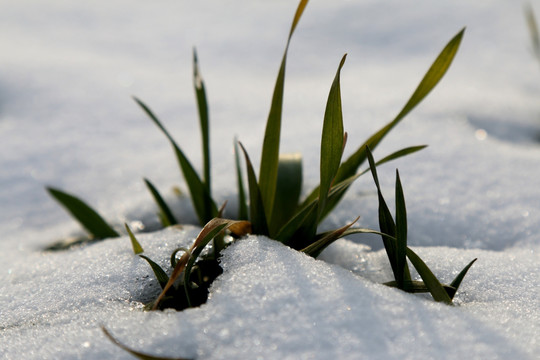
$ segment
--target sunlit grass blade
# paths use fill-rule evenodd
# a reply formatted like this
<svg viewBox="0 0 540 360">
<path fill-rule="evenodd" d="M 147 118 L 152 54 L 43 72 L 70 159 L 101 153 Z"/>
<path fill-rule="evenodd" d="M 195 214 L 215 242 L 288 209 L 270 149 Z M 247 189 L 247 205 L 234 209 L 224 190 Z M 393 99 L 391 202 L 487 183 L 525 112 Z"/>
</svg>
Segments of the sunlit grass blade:
<svg viewBox="0 0 540 360">
<path fill-rule="evenodd" d="M 164 270 L 156 263 L 145 255 L 139 255 L 139 256 L 147 261 L 151 267 L 154 273 L 156 278 L 162 289 L 164 289 L 167 284 L 169 280 L 169 278 Z"/>
<path fill-rule="evenodd" d="M 407 248 L 407 256 L 415 268 L 425 284 L 429 291 L 435 301 L 449 304 L 453 303 L 451 298 L 443 286 L 424 262 L 416 253 L 409 248 Z"/>
<path fill-rule="evenodd" d="M 321 143 L 320 162 L 320 184 L 319 197 L 318 216 L 320 217 L 324 210 L 329 191 L 340 165 L 344 142 L 344 135 L 342 111 L 340 87 L 340 74 L 346 58 L 345 54 L 340 63 L 329 93 L 324 118 Z"/>
<path fill-rule="evenodd" d="M 165 135 L 168 139 L 175 152 L 177 159 L 190 193 L 191 199 L 198 217 L 200 225 L 203 225 L 217 214 L 217 206 L 211 198 L 209 193 L 205 185 L 201 180 L 191 164 L 180 148 L 169 133 L 149 108 L 141 101 L 134 97 L 134 99 L 143 110 Z"/>
<path fill-rule="evenodd" d="M 114 337 L 112 335 L 105 327 L 102 327 L 102 330 L 107 337 L 116 345 L 125 351 L 129 353 L 138 359 L 143 360 L 193 360 L 188 358 L 176 358 L 160 357 L 154 356 L 134 350 L 128 347 L 120 342 Z"/>
<path fill-rule="evenodd" d="M 404 288 L 404 282 L 412 280 L 411 279 L 406 259 L 407 241 L 407 217 L 405 200 L 402 186 L 398 171 L 396 169 L 396 188 L 395 192 L 396 212 L 396 266 L 398 270 L 396 280 L 399 288 Z"/>
<path fill-rule="evenodd" d="M 428 288 L 423 281 L 405 281 L 403 290 L 409 293 L 425 293 L 430 292 Z M 451 286 L 442 284 L 441 285 L 448 294 L 455 293 L 456 289 Z M 384 285 L 392 287 L 399 288 L 396 281 L 385 282 Z"/>
<path fill-rule="evenodd" d="M 210 149 L 209 126 L 209 115 L 205 85 L 200 70 L 196 50 L 194 47 L 193 52 L 193 73 L 194 87 L 197 101 L 200 123 L 202 139 L 203 161 L 203 182 L 210 197 L 211 197 L 211 176 Z"/>
<path fill-rule="evenodd" d="M 250 204 L 249 208 L 250 212 L 250 220 L 255 234 L 266 235 L 270 235 L 269 232 L 267 217 L 264 206 L 262 196 L 253 167 L 246 150 L 240 142 L 239 145 L 243 152 L 245 158 L 248 177 L 248 184 L 250 200 Z"/>
<path fill-rule="evenodd" d="M 160 218 L 164 227 L 168 227 L 169 226 L 178 224 L 178 222 L 170 209 L 157 189 L 149 180 L 145 178 L 144 181 L 147 187 L 151 193 L 158 207 L 160 214 Z"/>
<path fill-rule="evenodd" d="M 459 288 L 463 279 L 473 264 L 476 262 L 477 258 L 475 258 L 460 272 L 452 282 L 450 286 L 455 289 L 453 293 L 449 293 L 450 298 L 452 299 Z"/>
<path fill-rule="evenodd" d="M 72 195 L 51 187 L 46 187 L 49 194 L 61 204 L 80 224 L 84 228 L 96 239 L 101 239 L 118 237 L 119 235 L 116 231 L 112 229 L 100 215 L 83 201 L 80 199 Z"/>
<path fill-rule="evenodd" d="M 272 98 L 271 106 L 267 121 L 263 143 L 259 176 L 259 186 L 266 213 L 269 217 L 272 214 L 276 187 L 278 169 L 281 125 L 285 76 L 285 72 L 288 50 L 291 38 L 305 8 L 309 0 L 301 0 L 298 6 L 292 23 L 283 57 L 278 74 Z"/>
<path fill-rule="evenodd" d="M 314 258 L 318 257 L 323 250 L 335 241 L 343 237 L 345 233 L 352 225 L 358 221 L 359 217 L 357 217 L 354 221 L 338 229 L 329 232 L 325 234 L 319 239 L 303 249 L 301 251 Z"/>
<path fill-rule="evenodd" d="M 238 145 L 237 139 L 235 139 L 234 144 L 234 149 L 236 172 L 237 177 L 238 199 L 238 218 L 242 220 L 247 220 L 249 215 L 248 214 L 248 208 L 246 198 L 244 183 L 242 175 L 242 170 Z"/>
<path fill-rule="evenodd" d="M 125 223 L 125 228 L 130 238 L 133 251 L 135 255 L 143 253 L 144 251 L 142 247 L 129 227 L 127 223 Z"/>
<path fill-rule="evenodd" d="M 269 225 L 271 234 L 276 234 L 281 227 L 296 213 L 301 192 L 303 179 L 302 174 L 302 157 L 300 153 L 294 154 L 284 154 L 280 155 L 279 162 L 278 175 L 276 187 L 276 194 L 272 217 L 271 215 L 272 223 Z"/>
<path fill-rule="evenodd" d="M 419 104 L 438 83 L 442 78 L 450 66 L 457 52 L 463 36 L 465 29 L 462 29 L 459 33 L 452 38 L 438 56 L 408 101 L 395 118 L 372 136 L 352 155 L 343 163 L 337 175 L 338 181 L 348 177 L 354 174 L 358 168 L 366 159 L 365 148 L 368 145 L 370 149 L 374 150 L 379 143 L 414 107 Z"/>
</svg>

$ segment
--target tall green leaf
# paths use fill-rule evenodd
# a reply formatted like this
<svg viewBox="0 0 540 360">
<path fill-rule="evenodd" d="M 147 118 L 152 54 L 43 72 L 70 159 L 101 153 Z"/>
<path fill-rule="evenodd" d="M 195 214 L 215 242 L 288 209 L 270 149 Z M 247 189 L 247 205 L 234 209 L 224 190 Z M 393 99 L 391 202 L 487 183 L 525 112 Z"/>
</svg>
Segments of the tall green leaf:
<svg viewBox="0 0 540 360">
<path fill-rule="evenodd" d="M 276 194 L 272 217 L 271 215 L 272 222 L 270 225 L 270 233 L 276 234 L 281 227 L 296 213 L 301 192 L 303 179 L 302 174 L 302 157 L 300 153 L 294 154 L 282 154 L 279 159 L 278 176 L 276 186 Z"/>
<path fill-rule="evenodd" d="M 333 182 L 340 165 L 344 142 L 344 135 L 342 111 L 340 87 L 340 73 L 346 58 L 345 54 L 340 63 L 329 93 L 324 118 L 321 143 L 320 164 L 320 186 L 318 216 L 323 213 L 330 188 Z"/>
<path fill-rule="evenodd" d="M 267 121 L 264 138 L 261 159 L 259 177 L 259 186 L 266 213 L 271 216 L 273 208 L 277 178 L 279 158 L 280 137 L 284 87 L 286 65 L 288 50 L 291 38 L 305 8 L 309 0 L 301 0 L 297 8 L 291 27 L 274 89 L 270 110 Z"/>
<path fill-rule="evenodd" d="M 241 167 L 239 152 L 238 143 L 237 139 L 235 139 L 234 144 L 235 163 L 236 169 L 237 180 L 238 196 L 238 218 L 242 220 L 248 220 L 248 210 L 247 206 L 246 199 L 244 184 Z"/>
<path fill-rule="evenodd" d="M 411 280 L 410 274 L 406 260 L 407 240 L 407 220 L 406 207 L 403 190 L 398 171 L 396 169 L 396 195 L 395 193 L 396 211 L 396 266 L 398 270 L 396 280 L 399 288 L 404 288 L 404 283 Z"/>
<path fill-rule="evenodd" d="M 210 153 L 209 122 L 209 114 L 206 93 L 205 86 L 199 67 L 196 50 L 194 47 L 193 52 L 193 73 L 194 87 L 197 101 L 200 123 L 202 139 L 203 161 L 203 175 L 204 173 L 203 181 L 206 186 L 206 190 L 211 197 L 211 176 Z"/>
<path fill-rule="evenodd" d="M 109 226 L 103 218 L 94 210 L 83 201 L 75 196 L 51 187 L 46 187 L 49 194 L 61 204 L 80 224 L 84 228 L 91 234 L 91 236 L 97 239 L 101 239 L 119 237 L 119 234 Z"/>
<path fill-rule="evenodd" d="M 157 205 L 160 212 L 160 219 L 162 219 L 163 226 L 166 227 L 178 224 L 178 222 L 170 209 L 157 189 L 149 180 L 145 178 L 144 181 L 147 187 L 151 193 Z"/>
<path fill-rule="evenodd" d="M 253 167 L 246 150 L 240 142 L 239 144 L 245 157 L 247 173 L 248 175 L 248 184 L 250 200 L 250 220 L 255 234 L 271 236 L 269 232 L 267 217 L 263 203 L 262 197 Z"/>
<path fill-rule="evenodd" d="M 135 101 L 166 136 L 174 150 L 181 170 L 188 187 L 193 205 L 199 219 L 199 223 L 202 225 L 214 217 L 217 213 L 217 206 L 211 198 L 206 186 L 201 180 L 191 164 L 180 148 L 169 133 L 150 109 L 141 101 L 134 97 Z"/>
<path fill-rule="evenodd" d="M 435 301 L 450 304 L 452 303 L 452 300 L 447 292 L 443 286 L 424 262 L 416 253 L 409 248 L 407 248 L 407 256 L 421 277 Z"/>
<path fill-rule="evenodd" d="M 452 282 L 450 286 L 455 289 L 453 293 L 449 293 L 450 298 L 454 299 L 453 298 L 455 294 L 459 288 L 463 279 L 471 267 L 476 261 L 477 259 L 475 258 L 460 272 Z"/>
</svg>

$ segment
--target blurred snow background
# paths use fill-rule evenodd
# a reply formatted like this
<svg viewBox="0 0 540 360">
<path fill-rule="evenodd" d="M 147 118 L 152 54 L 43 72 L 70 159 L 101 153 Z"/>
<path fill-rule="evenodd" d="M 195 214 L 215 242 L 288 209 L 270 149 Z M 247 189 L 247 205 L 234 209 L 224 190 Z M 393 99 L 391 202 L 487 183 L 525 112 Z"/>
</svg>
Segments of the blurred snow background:
<svg viewBox="0 0 540 360">
<path fill-rule="evenodd" d="M 232 140 L 236 134 L 257 163 L 272 90 L 296 2 L 209 1 L 196 3 L 186 1 L 83 3 L 25 0 L 0 2 L 0 248 L 0 280 L 0 355 L 6 358 L 130 358 L 101 335 L 99 325 L 105 324 L 124 341 L 157 354 L 196 356 L 203 358 L 431 358 L 442 352 L 442 358 L 534 358 L 539 351 L 539 311 L 540 145 L 540 68 L 532 53 L 521 2 L 494 1 L 415 2 L 415 6 L 398 1 L 310 1 L 292 41 L 288 61 L 282 137 L 282 152 L 303 152 L 306 188 L 314 186 L 318 180 L 320 132 L 327 94 L 342 54 L 349 53 L 341 78 L 345 127 L 349 135 L 347 155 L 398 113 L 440 50 L 463 26 L 467 26 L 462 46 L 450 70 L 434 92 L 395 129 L 374 153 L 379 158 L 406 145 L 429 144 L 427 150 L 380 168 L 383 191 L 391 203 L 395 168 L 399 167 L 408 205 L 410 240 L 433 270 L 446 281 L 474 257 L 480 257 L 464 282 L 454 309 L 374 284 L 389 279 L 383 252 L 369 252 L 360 242 L 380 249 L 379 239 L 363 237 L 337 243 L 322 258 L 341 267 L 313 261 L 262 238 L 254 238 L 229 249 L 224 262 L 227 273 L 217 284 L 208 305 L 182 313 L 140 313 L 139 298 L 154 284 L 147 264 L 131 255 L 127 239 L 114 240 L 66 253 L 42 254 L 39 248 L 79 230 L 77 224 L 43 191 L 46 184 L 80 195 L 117 225 L 126 220 L 153 219 L 154 205 L 141 179 L 148 176 L 166 195 L 174 184 L 184 187 L 168 142 L 129 97 L 136 94 L 156 112 L 195 164 L 200 164 L 198 123 L 191 77 L 191 50 L 196 45 L 210 103 L 214 190 L 219 199 L 234 199 Z M 323 227 L 340 226 L 361 214 L 361 226 L 378 228 L 373 181 L 367 176 L 359 180 Z M 191 228 L 180 235 L 171 230 L 142 236 L 145 247 L 153 259 L 165 259 L 177 244 L 191 241 L 198 231 Z M 187 199 L 179 208 L 185 222 L 193 219 Z M 531 3 L 540 17 L 540 2 Z"/>
</svg>

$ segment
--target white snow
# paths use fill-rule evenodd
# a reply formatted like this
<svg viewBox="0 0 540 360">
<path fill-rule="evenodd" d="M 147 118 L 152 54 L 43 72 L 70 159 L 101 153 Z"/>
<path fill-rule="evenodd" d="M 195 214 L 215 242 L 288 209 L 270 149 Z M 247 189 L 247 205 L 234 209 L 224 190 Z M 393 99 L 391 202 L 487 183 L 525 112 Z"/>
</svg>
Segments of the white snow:
<svg viewBox="0 0 540 360">
<path fill-rule="evenodd" d="M 282 0 L 263 3 L 247 1 L 78 2 L 24 0 L 0 2 L 0 198 L 0 359 L 128 359 L 132 356 L 112 344 L 99 329 L 103 324 L 124 344 L 155 355 L 215 359 L 456 359 L 535 359 L 540 351 L 540 191 L 537 183 L 540 176 L 540 66 L 532 54 L 521 3 L 503 1 L 401 2 L 311 0 L 290 44 L 282 135 L 282 152 L 303 152 L 306 188 L 317 184 L 320 136 L 326 97 L 342 54 L 349 53 L 341 75 L 345 128 L 349 135 L 346 155 L 397 114 L 443 45 L 464 26 L 468 26 L 459 53 L 444 80 L 384 141 L 375 153 L 376 159 L 407 145 L 428 144 L 428 149 L 379 168 L 384 195 L 392 204 L 395 168 L 399 168 L 407 202 L 410 244 L 445 283 L 473 258 L 479 258 L 462 283 L 453 308 L 379 284 L 392 278 L 378 236 L 356 236 L 336 242 L 317 261 L 263 237 L 250 236 L 227 249 L 222 262 L 225 272 L 214 284 L 208 304 L 182 312 L 143 312 L 141 304 L 159 291 L 147 262 L 133 255 L 127 236 L 55 254 L 40 250 L 57 239 L 79 233 L 78 225 L 43 191 L 50 184 L 83 197 L 117 226 L 126 221 L 143 221 L 150 229 L 157 223 L 154 205 L 141 179 L 148 176 L 169 198 L 184 223 L 195 221 L 188 198 L 176 200 L 169 189 L 176 184 L 185 189 L 168 142 L 129 97 L 136 94 L 156 112 L 197 166 L 201 163 L 200 146 L 191 67 L 192 45 L 196 45 L 210 105 L 214 192 L 219 201 L 229 199 L 229 216 L 235 215 L 232 140 L 236 134 L 257 164 L 272 91 L 296 2 Z M 361 214 L 360 226 L 378 229 L 373 180 L 367 174 L 350 190 L 343 202 L 322 225 L 323 229 L 341 226 Z M 165 266 L 172 249 L 192 242 L 200 228 L 188 226 L 137 235 L 149 257 Z M 540 18 L 540 2 L 531 3 Z"/>
</svg>

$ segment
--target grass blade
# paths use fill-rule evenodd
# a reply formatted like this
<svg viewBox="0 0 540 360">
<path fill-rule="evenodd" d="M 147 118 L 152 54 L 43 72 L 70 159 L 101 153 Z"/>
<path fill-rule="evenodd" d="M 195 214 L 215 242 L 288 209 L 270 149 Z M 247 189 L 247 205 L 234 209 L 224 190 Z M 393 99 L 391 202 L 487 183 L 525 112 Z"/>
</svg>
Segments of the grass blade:
<svg viewBox="0 0 540 360">
<path fill-rule="evenodd" d="M 133 250 L 133 251 L 135 255 L 143 253 L 144 251 L 142 247 L 127 224 L 126 222 L 125 224 L 125 228 L 130 238 Z"/>
<path fill-rule="evenodd" d="M 178 222 L 174 216 L 172 212 L 166 203 L 157 189 L 149 180 L 145 178 L 144 181 L 147 187 L 151 193 L 157 205 L 160 212 L 160 218 L 162 221 L 162 225 L 165 227 L 178 224 Z"/>
<path fill-rule="evenodd" d="M 411 281 L 411 278 L 406 259 L 407 241 L 407 217 L 405 200 L 402 186 L 398 171 L 396 169 L 396 192 L 395 196 L 396 208 L 396 264 L 398 271 L 396 279 L 399 288 L 404 288 L 404 281 Z"/>
<path fill-rule="evenodd" d="M 540 33 L 538 29 L 538 25 L 532 8 L 529 3 L 525 8 L 525 15 L 530 34 L 534 54 L 540 61 Z"/>
<path fill-rule="evenodd" d="M 275 235 L 281 227 L 296 213 L 301 192 L 303 179 L 302 176 L 302 157 L 300 153 L 294 154 L 281 154 L 279 160 L 278 175 L 276 187 L 276 194 L 273 211 L 271 218 L 270 232 Z"/>
<path fill-rule="evenodd" d="M 82 200 L 72 195 L 51 187 L 46 188 L 50 195 L 60 203 L 91 235 L 93 237 L 97 239 L 101 239 L 119 237 L 119 234 L 108 225 L 102 217 Z"/>
<path fill-rule="evenodd" d="M 452 282 L 450 286 L 455 289 L 453 293 L 449 293 L 450 298 L 452 299 L 459 288 L 460 285 L 463 279 L 473 264 L 476 262 L 477 258 L 475 258 L 460 272 Z"/>
<path fill-rule="evenodd" d="M 275 85 L 269 114 L 266 125 L 261 158 L 259 177 L 259 186 L 266 213 L 269 217 L 273 212 L 273 206 L 276 188 L 279 158 L 280 137 L 284 87 L 286 62 L 290 40 L 308 2 L 308 0 L 301 0 L 298 6 L 293 20 Z"/>
<path fill-rule="evenodd" d="M 324 210 L 329 191 L 340 165 L 344 144 L 344 136 L 342 112 L 340 85 L 340 73 L 346 58 L 345 54 L 340 63 L 329 93 L 324 118 L 321 144 L 320 171 L 320 182 L 319 201 L 318 216 L 321 216 Z"/>
<path fill-rule="evenodd" d="M 169 278 L 163 269 L 156 263 L 146 256 L 144 255 L 139 255 L 139 256 L 147 261 L 151 267 L 162 289 L 164 289 L 167 284 L 169 280 Z"/>
<path fill-rule="evenodd" d="M 143 360 L 193 360 L 188 358 L 173 358 L 159 357 L 146 354 L 132 349 L 128 347 L 120 342 L 115 338 L 110 333 L 105 327 L 102 327 L 102 330 L 107 337 L 116 345 L 125 351 L 129 353 L 138 359 Z"/>
<path fill-rule="evenodd" d="M 292 248 L 299 250 L 310 244 L 301 245 L 304 244 L 303 238 L 307 235 L 308 238 L 313 238 L 309 236 L 311 234 L 315 235 L 317 224 L 317 209 L 318 201 L 316 200 L 301 209 L 279 230 L 278 234 L 273 238 Z"/>
<path fill-rule="evenodd" d="M 248 184 L 250 200 L 250 219 L 253 228 L 253 232 L 256 234 L 270 236 L 269 231 L 267 218 L 261 192 L 255 175 L 253 167 L 246 150 L 240 142 L 239 144 L 245 157 L 247 173 L 248 175 Z"/>
<path fill-rule="evenodd" d="M 203 182 L 210 197 L 211 197 L 211 176 L 210 153 L 209 124 L 209 116 L 205 85 L 199 68 L 198 59 L 195 47 L 193 50 L 193 72 L 194 87 L 197 101 L 200 123 L 202 139 L 203 161 Z"/>
<path fill-rule="evenodd" d="M 407 248 L 407 256 L 421 277 L 435 301 L 450 304 L 452 303 L 452 300 L 448 293 L 429 268 L 417 254 L 409 248 Z"/>
<path fill-rule="evenodd" d="M 192 202 L 200 222 L 201 226 L 214 217 L 217 213 L 217 206 L 211 198 L 206 186 L 201 180 L 191 164 L 180 148 L 169 133 L 149 108 L 141 101 L 134 97 L 136 102 L 165 135 L 168 139 L 175 152 L 178 162 L 185 180 L 188 186 Z"/>
<path fill-rule="evenodd" d="M 245 189 L 242 174 L 240 158 L 239 153 L 238 142 L 235 138 L 234 144 L 234 148 L 236 171 L 237 178 L 238 198 L 238 218 L 242 220 L 248 220 L 248 209 L 246 200 Z"/>
<path fill-rule="evenodd" d="M 358 221 L 359 217 L 357 217 L 354 221 L 338 229 L 329 232 L 325 234 L 318 240 L 301 250 L 301 251 L 314 258 L 318 257 L 323 250 L 335 241 L 344 236 L 345 232 L 355 223 Z"/>
</svg>

